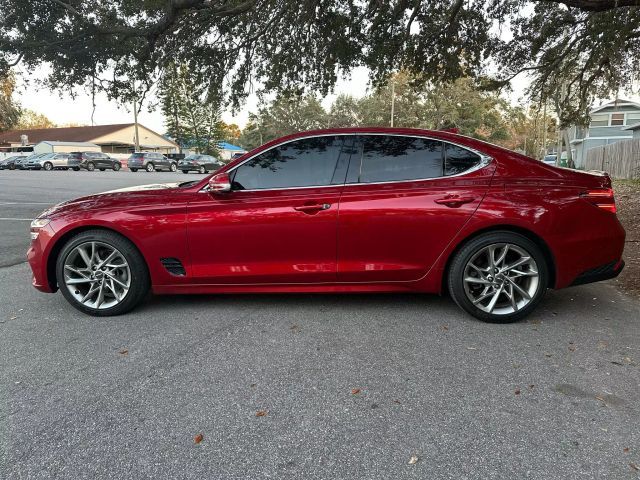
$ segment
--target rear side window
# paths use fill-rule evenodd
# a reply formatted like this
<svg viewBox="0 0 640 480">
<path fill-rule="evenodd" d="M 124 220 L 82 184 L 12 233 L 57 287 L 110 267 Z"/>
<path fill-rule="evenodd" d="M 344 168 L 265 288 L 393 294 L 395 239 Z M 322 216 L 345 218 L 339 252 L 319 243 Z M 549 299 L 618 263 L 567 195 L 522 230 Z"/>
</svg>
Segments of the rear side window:
<svg viewBox="0 0 640 480">
<path fill-rule="evenodd" d="M 444 174 L 448 176 L 462 173 L 478 165 L 481 161 L 481 157 L 477 154 L 461 147 L 451 144 L 445 144 L 445 163 Z"/>
<path fill-rule="evenodd" d="M 424 179 L 440 177 L 443 175 L 443 153 L 441 141 L 421 138 L 398 136 L 370 135 L 360 137 L 362 144 L 362 156 L 358 178 L 360 183 L 365 183 Z"/>
<path fill-rule="evenodd" d="M 343 139 L 339 136 L 324 136 L 297 140 L 273 148 L 255 157 L 238 167 L 235 171 L 232 184 L 234 189 L 265 189 L 331 185 L 341 149 Z"/>
</svg>

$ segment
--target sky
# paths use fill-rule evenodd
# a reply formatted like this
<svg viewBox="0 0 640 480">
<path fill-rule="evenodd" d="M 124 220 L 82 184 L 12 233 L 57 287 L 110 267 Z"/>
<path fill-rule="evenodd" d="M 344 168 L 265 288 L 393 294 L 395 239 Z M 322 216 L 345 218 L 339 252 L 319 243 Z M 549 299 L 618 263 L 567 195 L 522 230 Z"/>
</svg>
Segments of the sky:
<svg viewBox="0 0 640 480">
<path fill-rule="evenodd" d="M 32 81 L 19 83 L 16 98 L 24 108 L 30 109 L 45 115 L 56 124 L 60 125 L 72 123 L 86 125 L 91 125 L 92 101 L 91 96 L 82 90 L 78 90 L 75 99 L 67 94 L 61 95 L 38 86 L 36 80 L 43 77 L 46 72 L 39 74 L 32 74 L 27 77 Z M 94 114 L 94 125 L 122 123 L 133 123 L 133 115 L 131 106 L 124 105 L 114 101 L 109 101 L 104 94 L 98 94 L 96 98 L 96 108 Z M 344 93 L 356 96 L 362 96 L 369 86 L 369 71 L 363 67 L 352 70 L 350 78 L 339 79 L 332 94 L 323 99 L 323 104 L 327 109 L 338 94 Z M 222 119 L 228 123 L 236 123 L 242 128 L 246 125 L 249 113 L 257 109 L 258 100 L 256 95 L 252 94 L 247 99 L 242 109 L 233 114 L 230 110 L 223 112 Z M 158 107 L 155 111 L 149 112 L 144 107 L 137 121 L 161 134 L 165 131 L 163 115 Z M 526 78 L 517 77 L 513 83 L 513 92 L 509 97 L 515 103 L 523 94 L 527 84 Z"/>
</svg>

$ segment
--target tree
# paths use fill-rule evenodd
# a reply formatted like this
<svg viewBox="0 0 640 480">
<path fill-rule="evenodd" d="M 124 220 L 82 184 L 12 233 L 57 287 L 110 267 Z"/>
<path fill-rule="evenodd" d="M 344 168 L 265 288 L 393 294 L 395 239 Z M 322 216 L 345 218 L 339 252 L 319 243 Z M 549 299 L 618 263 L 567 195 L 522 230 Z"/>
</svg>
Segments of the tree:
<svg viewBox="0 0 640 480">
<path fill-rule="evenodd" d="M 302 96 L 298 95 L 276 97 L 270 104 L 261 106 L 256 114 L 250 114 L 248 124 L 240 138 L 240 142 L 243 147 L 248 149 L 253 148 L 273 139 L 296 132 L 323 128 L 327 126 L 327 115 L 319 100 L 313 95 Z"/>
<path fill-rule="evenodd" d="M 222 139 L 228 142 L 233 144 L 237 142 L 241 135 L 241 131 L 238 125 L 234 123 L 228 124 L 224 122 L 221 122 L 223 135 Z"/>
<path fill-rule="evenodd" d="M 46 81 L 52 88 L 67 89 L 81 85 L 93 91 L 102 90 L 128 104 L 136 93 L 147 93 L 176 57 L 181 59 L 195 77 L 205 81 L 209 96 L 227 99 L 236 107 L 256 81 L 266 90 L 288 95 L 316 91 L 325 96 L 335 84 L 338 75 L 360 65 L 370 68 L 376 87 L 384 83 L 390 72 L 403 68 L 417 75 L 424 84 L 449 83 L 463 77 L 484 78 L 490 66 L 500 65 L 484 85 L 488 88 L 504 88 L 514 76 L 526 72 L 532 77 L 531 97 L 545 98 L 565 81 L 571 94 L 564 99 L 562 125 L 570 121 L 586 122 L 587 106 L 595 96 L 604 97 L 630 86 L 640 73 L 640 0 L 391 0 L 368 2 L 353 0 L 317 0 L 309 2 L 282 0 L 47 0 L 4 0 L 0 7 L 0 71 L 18 63 L 29 71 L 46 64 L 52 67 Z"/>
<path fill-rule="evenodd" d="M 15 88 L 15 80 L 12 74 L 9 73 L 3 77 L 0 72 L 0 131 L 10 130 L 16 126 L 21 114 L 21 110 L 18 104 L 15 103 L 13 99 L 13 95 Z"/>
<path fill-rule="evenodd" d="M 43 114 L 34 111 L 29 109 L 23 109 L 18 122 L 15 127 L 17 129 L 40 129 L 55 128 L 57 125 L 54 123 L 47 117 Z"/>
<path fill-rule="evenodd" d="M 201 79 L 192 73 L 186 64 L 177 64 L 173 63 L 166 71 L 160 85 L 160 98 L 162 111 L 164 115 L 168 134 L 176 139 L 177 143 L 183 147 L 193 148 L 198 152 L 218 156 L 218 142 L 224 138 L 226 125 L 220 120 L 220 105 L 216 98 L 212 97 Z"/>
</svg>

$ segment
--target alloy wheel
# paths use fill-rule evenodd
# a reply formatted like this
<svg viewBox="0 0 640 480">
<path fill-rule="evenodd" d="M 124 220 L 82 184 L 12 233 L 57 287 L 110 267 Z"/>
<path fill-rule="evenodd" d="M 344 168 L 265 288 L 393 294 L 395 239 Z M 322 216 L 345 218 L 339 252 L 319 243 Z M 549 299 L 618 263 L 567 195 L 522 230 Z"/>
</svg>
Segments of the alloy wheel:
<svg viewBox="0 0 640 480">
<path fill-rule="evenodd" d="M 532 255 L 523 248 L 517 245 L 509 243 L 494 243 L 481 249 L 472 256 L 465 266 L 463 281 L 465 294 L 470 302 L 476 307 L 484 312 L 496 315 L 507 315 L 515 313 L 527 306 L 534 297 L 539 287 L 540 282 L 538 266 Z"/>
<path fill-rule="evenodd" d="M 97 309 L 108 309 L 122 302 L 127 295 L 131 287 L 131 270 L 125 257 L 120 251 L 107 243 L 96 241 L 82 243 L 73 248 L 64 261 L 64 284 L 73 297 L 80 303 L 90 308 Z"/>
</svg>

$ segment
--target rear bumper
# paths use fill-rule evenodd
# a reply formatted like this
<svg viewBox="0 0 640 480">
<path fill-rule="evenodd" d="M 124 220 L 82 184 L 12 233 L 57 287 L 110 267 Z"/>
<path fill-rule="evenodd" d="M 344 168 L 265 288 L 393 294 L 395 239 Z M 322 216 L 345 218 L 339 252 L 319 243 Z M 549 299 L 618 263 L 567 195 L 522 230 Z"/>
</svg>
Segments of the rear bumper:
<svg viewBox="0 0 640 480">
<path fill-rule="evenodd" d="M 611 279 L 616 277 L 624 270 L 625 263 L 622 259 L 617 261 L 608 263 L 586 271 L 579 275 L 571 284 L 571 286 L 581 285 Z"/>
</svg>

